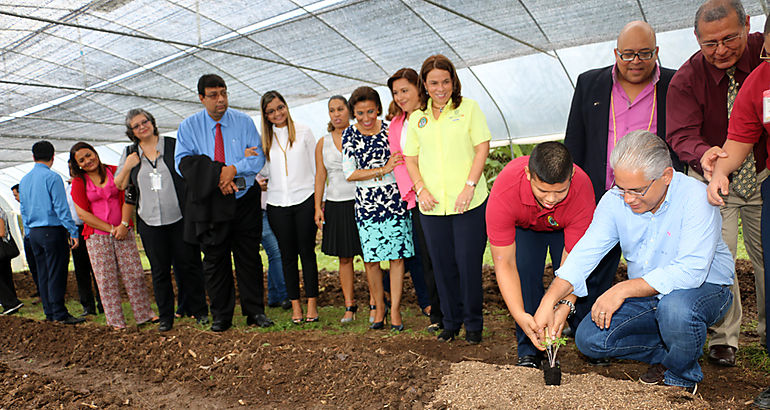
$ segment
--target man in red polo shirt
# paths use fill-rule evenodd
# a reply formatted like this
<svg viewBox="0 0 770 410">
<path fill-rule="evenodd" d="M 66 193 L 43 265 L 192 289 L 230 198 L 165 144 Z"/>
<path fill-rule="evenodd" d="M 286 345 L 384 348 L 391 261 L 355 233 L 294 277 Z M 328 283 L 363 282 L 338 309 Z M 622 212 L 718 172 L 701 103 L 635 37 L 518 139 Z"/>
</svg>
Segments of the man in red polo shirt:
<svg viewBox="0 0 770 410">
<path fill-rule="evenodd" d="M 544 294 L 543 277 L 546 253 L 549 249 L 554 270 L 558 267 L 567 254 L 582 236 L 590 224 L 595 206 L 593 186 L 585 172 L 573 163 L 571 156 L 563 144 L 556 142 L 546 142 L 536 146 L 531 155 L 517 158 L 511 161 L 498 176 L 491 190 L 486 211 L 487 230 L 499 288 L 513 317 L 517 323 L 518 366 L 539 367 L 542 359 L 542 352 L 535 347 L 538 329 L 533 317 Z M 574 316 L 576 297 L 571 294 L 559 307 L 557 313 L 557 323 L 564 323 L 568 315 Z M 589 296 L 580 302 L 587 307 L 574 318 L 575 326 L 590 309 L 597 295 L 589 291 Z"/>
</svg>

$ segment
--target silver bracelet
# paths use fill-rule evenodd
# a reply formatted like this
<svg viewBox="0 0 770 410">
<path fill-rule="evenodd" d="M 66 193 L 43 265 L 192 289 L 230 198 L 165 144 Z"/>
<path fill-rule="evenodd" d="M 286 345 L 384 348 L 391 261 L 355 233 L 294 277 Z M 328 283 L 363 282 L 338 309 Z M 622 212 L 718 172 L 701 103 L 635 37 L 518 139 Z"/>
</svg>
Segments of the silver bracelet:
<svg viewBox="0 0 770 410">
<path fill-rule="evenodd" d="M 558 306 L 563 304 L 568 306 L 570 310 L 570 313 L 568 314 L 568 318 L 572 317 L 576 312 L 576 309 L 574 304 L 568 300 L 564 299 L 563 299 L 559 301 L 558 301 L 556 305 L 554 306 L 554 310 L 560 307 Z"/>
</svg>

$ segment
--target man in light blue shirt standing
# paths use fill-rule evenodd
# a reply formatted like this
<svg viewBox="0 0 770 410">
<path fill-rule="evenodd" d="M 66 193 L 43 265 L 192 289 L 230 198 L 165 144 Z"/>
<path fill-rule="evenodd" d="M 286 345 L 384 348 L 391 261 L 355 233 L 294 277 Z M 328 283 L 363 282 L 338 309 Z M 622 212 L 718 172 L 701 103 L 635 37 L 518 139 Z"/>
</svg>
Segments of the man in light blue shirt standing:
<svg viewBox="0 0 770 410">
<path fill-rule="evenodd" d="M 190 223 L 194 223 L 194 236 L 204 254 L 203 267 L 213 320 L 211 330 L 217 333 L 231 328 L 235 302 L 235 295 L 231 254 L 234 259 L 242 312 L 248 325 L 268 327 L 274 323 L 264 314 L 264 283 L 261 259 L 258 252 L 262 230 L 262 219 L 260 203 L 261 191 L 259 186 L 254 187 L 255 177 L 265 164 L 260 136 L 251 118 L 242 112 L 229 108 L 226 84 L 220 76 L 213 74 L 201 76 L 197 84 L 199 98 L 205 109 L 187 118 L 179 126 L 174 159 L 177 169 L 187 181 L 187 199 L 184 214 L 186 222 L 185 237 L 189 238 L 193 234 Z"/>
<path fill-rule="evenodd" d="M 69 256 L 68 248 L 73 249 L 78 246 L 78 230 L 71 216 L 67 201 L 65 188 L 62 178 L 50 169 L 54 160 L 54 147 L 49 141 L 41 141 L 33 144 L 32 151 L 35 164 L 32 170 L 23 177 L 19 184 L 20 208 L 24 227 L 29 236 L 38 271 L 39 291 L 46 319 L 67 324 L 75 324 L 83 322 L 83 318 L 76 318 L 69 314 L 64 303 Z"/>
<path fill-rule="evenodd" d="M 722 318 L 732 302 L 730 287 L 734 273 L 734 263 L 730 252 L 721 237 L 721 217 L 718 208 L 707 203 L 705 184 L 673 170 L 668 148 L 662 140 L 650 132 L 640 130 L 629 133 L 621 140 L 611 154 L 610 161 L 615 174 L 615 185 L 602 198 L 597 207 L 591 225 L 558 271 L 535 316 L 536 322 L 553 334 L 562 325 L 554 322 L 553 308 L 570 293 L 580 297 L 586 294 L 586 278 L 607 252 L 619 242 L 627 263 L 629 279 L 615 285 L 597 299 L 589 315 L 578 326 L 575 338 L 578 349 L 590 358 L 616 358 L 638 360 L 652 365 L 639 380 L 646 384 L 663 384 L 682 387 L 693 395 L 703 376 L 698 360 L 703 353 L 707 328 Z"/>
</svg>

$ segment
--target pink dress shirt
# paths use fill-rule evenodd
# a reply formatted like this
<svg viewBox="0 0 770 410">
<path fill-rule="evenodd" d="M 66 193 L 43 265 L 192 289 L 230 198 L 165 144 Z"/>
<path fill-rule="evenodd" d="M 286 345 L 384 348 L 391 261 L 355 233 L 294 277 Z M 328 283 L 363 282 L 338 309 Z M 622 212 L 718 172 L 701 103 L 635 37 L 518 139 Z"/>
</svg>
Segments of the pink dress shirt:
<svg viewBox="0 0 770 410">
<path fill-rule="evenodd" d="M 613 67 L 612 74 L 613 83 L 612 94 L 614 110 L 614 122 L 613 118 L 613 110 L 610 108 L 608 127 L 607 154 L 607 167 L 605 189 L 609 190 L 614 182 L 614 176 L 609 159 L 612 151 L 618 141 L 629 132 L 636 130 L 649 130 L 656 132 L 658 108 L 655 102 L 655 88 L 660 76 L 659 66 L 657 64 L 651 81 L 636 98 L 632 103 L 617 78 L 617 66 Z M 617 129 L 617 139 L 614 133 Z"/>
</svg>

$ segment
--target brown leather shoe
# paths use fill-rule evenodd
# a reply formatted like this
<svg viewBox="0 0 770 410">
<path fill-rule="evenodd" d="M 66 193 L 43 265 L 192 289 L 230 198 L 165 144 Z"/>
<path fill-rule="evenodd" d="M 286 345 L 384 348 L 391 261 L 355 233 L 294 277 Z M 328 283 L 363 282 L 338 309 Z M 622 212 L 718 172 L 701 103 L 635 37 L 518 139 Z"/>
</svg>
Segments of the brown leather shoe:
<svg viewBox="0 0 770 410">
<path fill-rule="evenodd" d="M 708 358 L 711 363 L 722 366 L 731 367 L 735 366 L 736 358 L 735 359 L 736 348 L 728 345 L 713 345 L 709 347 Z"/>
<path fill-rule="evenodd" d="M 646 372 L 640 377 L 639 381 L 644 384 L 653 385 L 663 384 L 665 371 L 668 370 L 661 364 L 655 364 L 650 366 Z"/>
</svg>

